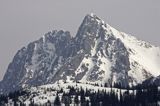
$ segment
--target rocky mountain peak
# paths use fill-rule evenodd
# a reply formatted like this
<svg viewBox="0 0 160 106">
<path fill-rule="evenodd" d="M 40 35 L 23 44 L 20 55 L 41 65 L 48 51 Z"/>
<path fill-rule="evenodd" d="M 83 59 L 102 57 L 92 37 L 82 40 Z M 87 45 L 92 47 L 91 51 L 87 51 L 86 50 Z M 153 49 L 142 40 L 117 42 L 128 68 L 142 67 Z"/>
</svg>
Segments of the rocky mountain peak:
<svg viewBox="0 0 160 106">
<path fill-rule="evenodd" d="M 85 17 L 77 32 L 76 37 L 72 38 L 69 32 L 61 30 L 60 31 L 54 30 L 47 33 L 42 37 L 40 39 L 30 43 L 25 47 L 18 51 L 13 60 L 9 65 L 3 80 L 0 85 L 1 92 L 6 93 L 19 89 L 32 86 L 37 86 L 47 84 L 55 83 L 60 81 L 63 82 L 73 82 L 78 81 L 82 83 L 98 83 L 103 84 L 105 83 L 109 86 L 119 83 L 122 87 L 132 86 L 136 85 L 151 77 L 155 77 L 156 73 L 160 75 L 159 68 L 160 70 L 159 64 L 160 54 L 160 49 L 154 46 L 149 46 L 149 48 L 140 44 L 148 44 L 143 41 L 138 40 L 134 37 L 119 31 L 104 23 L 105 22 L 93 14 L 90 14 L 85 16 Z M 148 66 L 151 65 L 151 67 Z"/>
</svg>

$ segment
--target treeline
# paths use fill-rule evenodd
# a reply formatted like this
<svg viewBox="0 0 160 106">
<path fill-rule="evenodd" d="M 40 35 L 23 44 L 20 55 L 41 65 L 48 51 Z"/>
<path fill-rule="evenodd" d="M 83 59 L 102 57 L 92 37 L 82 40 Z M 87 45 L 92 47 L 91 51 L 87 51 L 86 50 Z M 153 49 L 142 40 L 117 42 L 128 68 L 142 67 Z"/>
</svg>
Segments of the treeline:
<svg viewBox="0 0 160 106">
<path fill-rule="evenodd" d="M 56 106 L 61 106 L 61 104 L 66 104 L 64 105 L 69 106 L 69 104 L 71 104 L 83 106 L 159 106 L 158 102 L 160 102 L 160 92 L 158 91 L 158 87 L 154 86 L 152 86 L 146 89 L 129 90 L 127 90 L 122 93 L 123 90 L 122 89 L 116 90 L 111 89 L 111 91 L 110 92 L 103 90 L 99 90 L 96 92 L 91 91 L 87 89 L 85 89 L 85 90 L 81 88 L 80 90 L 73 87 L 71 87 L 69 92 L 68 93 L 64 93 L 62 97 L 62 98 L 61 102 L 57 93 L 57 96 L 55 102 L 54 102 Z"/>
<path fill-rule="evenodd" d="M 41 106 L 60 106 L 63 104 L 65 104 L 65 106 L 70 106 L 68 105 L 72 104 L 76 106 L 78 105 L 81 106 L 160 106 L 158 103 L 159 102 L 160 104 L 160 91 L 159 91 L 157 86 L 152 85 L 148 86 L 142 86 L 140 85 L 136 87 L 131 89 L 129 88 L 125 90 L 121 88 L 117 89 L 113 88 L 110 89 L 110 91 L 102 90 L 93 91 L 88 89 L 69 87 L 68 86 L 69 92 L 64 92 L 63 89 L 57 92 L 56 98 L 55 98 L 54 102 L 49 100 L 44 104 Z M 5 103 L 8 103 L 8 98 L 12 99 L 14 103 L 14 106 L 25 106 L 25 104 L 24 103 L 19 101 L 18 98 L 19 96 L 24 95 L 28 95 L 28 92 L 22 91 L 17 91 L 15 92 L 5 96 L 4 95 L 0 96 L 0 106 L 4 106 Z M 39 105 L 35 104 L 33 100 L 30 100 L 30 102 L 29 106 L 37 106 Z"/>
</svg>

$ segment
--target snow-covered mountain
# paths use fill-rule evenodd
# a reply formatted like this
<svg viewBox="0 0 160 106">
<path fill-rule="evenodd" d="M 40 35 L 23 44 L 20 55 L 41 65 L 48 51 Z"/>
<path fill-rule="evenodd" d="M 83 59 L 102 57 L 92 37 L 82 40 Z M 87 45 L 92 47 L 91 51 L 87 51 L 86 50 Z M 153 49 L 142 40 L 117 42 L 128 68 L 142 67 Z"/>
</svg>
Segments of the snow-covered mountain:
<svg viewBox="0 0 160 106">
<path fill-rule="evenodd" d="M 31 43 L 27 46 L 20 49 L 14 57 L 12 62 L 10 63 L 3 79 L 0 84 L 1 92 L 6 93 L 22 88 L 32 86 L 36 86 L 58 82 L 71 82 L 78 81 L 84 83 L 84 82 L 95 83 L 105 83 L 109 86 L 114 85 L 114 83 L 120 83 L 123 87 L 136 85 L 150 78 L 156 78 L 160 73 L 160 48 L 152 45 L 146 42 L 139 40 L 133 36 L 126 34 L 115 29 L 93 14 L 88 14 L 90 15 L 86 15 L 75 37 L 72 37 L 68 31 L 56 30 L 46 33 L 43 37 L 38 40 Z"/>
</svg>

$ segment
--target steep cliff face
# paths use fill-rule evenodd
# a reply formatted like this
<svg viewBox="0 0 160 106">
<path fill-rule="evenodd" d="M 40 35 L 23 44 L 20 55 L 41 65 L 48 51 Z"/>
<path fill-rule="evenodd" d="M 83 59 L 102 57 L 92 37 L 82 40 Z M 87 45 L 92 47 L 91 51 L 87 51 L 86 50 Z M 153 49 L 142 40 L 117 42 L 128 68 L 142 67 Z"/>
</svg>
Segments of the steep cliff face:
<svg viewBox="0 0 160 106">
<path fill-rule="evenodd" d="M 66 52 L 64 52 L 67 46 L 70 42 L 71 41 L 71 37 L 69 32 L 59 31 L 51 31 L 53 32 L 49 32 L 43 36 L 43 37 L 38 40 L 31 43 L 26 47 L 24 47 L 20 50 L 17 53 L 13 59 L 13 60 L 9 65 L 6 73 L 1 84 L 4 90 L 14 90 L 18 89 L 22 87 L 29 86 L 34 85 L 32 86 L 44 84 L 51 82 L 50 80 L 54 75 L 60 66 L 59 66 L 58 62 L 60 62 L 61 56 L 65 56 L 64 57 L 68 55 Z"/>
<path fill-rule="evenodd" d="M 119 83 L 125 87 L 129 85 L 132 86 L 142 82 L 147 79 L 153 77 L 160 75 L 159 67 L 160 61 L 160 48 L 154 46 L 150 44 L 143 41 L 139 40 L 132 36 L 116 30 L 95 15 L 91 14 L 90 15 L 86 15 L 76 35 L 73 39 L 68 31 L 53 31 L 46 33 L 43 37 L 38 40 L 31 43 L 27 46 L 18 51 L 13 60 L 9 65 L 6 73 L 0 85 L 1 91 L 5 93 L 29 86 L 36 86 L 46 84 L 54 83 L 58 81 L 65 81 L 70 82 L 75 81 L 95 83 L 105 83 L 109 86 L 115 83 Z"/>
</svg>

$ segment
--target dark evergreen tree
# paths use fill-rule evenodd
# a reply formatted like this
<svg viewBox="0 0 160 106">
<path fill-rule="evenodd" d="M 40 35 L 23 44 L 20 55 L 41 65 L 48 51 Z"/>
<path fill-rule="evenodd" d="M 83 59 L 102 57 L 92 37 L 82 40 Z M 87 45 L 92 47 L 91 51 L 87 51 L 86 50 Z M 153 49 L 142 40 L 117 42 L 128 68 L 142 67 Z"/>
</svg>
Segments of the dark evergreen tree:
<svg viewBox="0 0 160 106">
<path fill-rule="evenodd" d="M 75 95 L 76 91 L 74 88 L 75 87 L 71 87 L 69 91 L 69 95 Z"/>
<path fill-rule="evenodd" d="M 82 106 L 85 102 L 85 92 L 82 87 L 80 90 L 80 98 L 81 104 Z"/>
<path fill-rule="evenodd" d="M 54 106 L 61 106 L 60 98 L 59 97 L 58 92 L 57 94 L 54 102 Z"/>
<path fill-rule="evenodd" d="M 86 106 L 90 106 L 90 104 L 89 100 L 86 100 Z"/>
<path fill-rule="evenodd" d="M 49 99 L 46 104 L 46 106 L 51 106 L 51 103 Z"/>
<path fill-rule="evenodd" d="M 64 92 L 62 98 L 62 103 L 66 104 L 65 105 L 65 106 L 69 106 L 71 102 L 71 98 L 69 94 Z"/>
<path fill-rule="evenodd" d="M 106 82 L 104 85 L 104 87 L 108 87 Z"/>
<path fill-rule="evenodd" d="M 34 104 L 34 100 L 32 99 L 30 99 L 30 103 L 29 106 L 36 106 Z"/>
<path fill-rule="evenodd" d="M 77 106 L 80 102 L 78 96 L 78 94 L 76 94 L 74 100 L 74 102 Z"/>
</svg>

